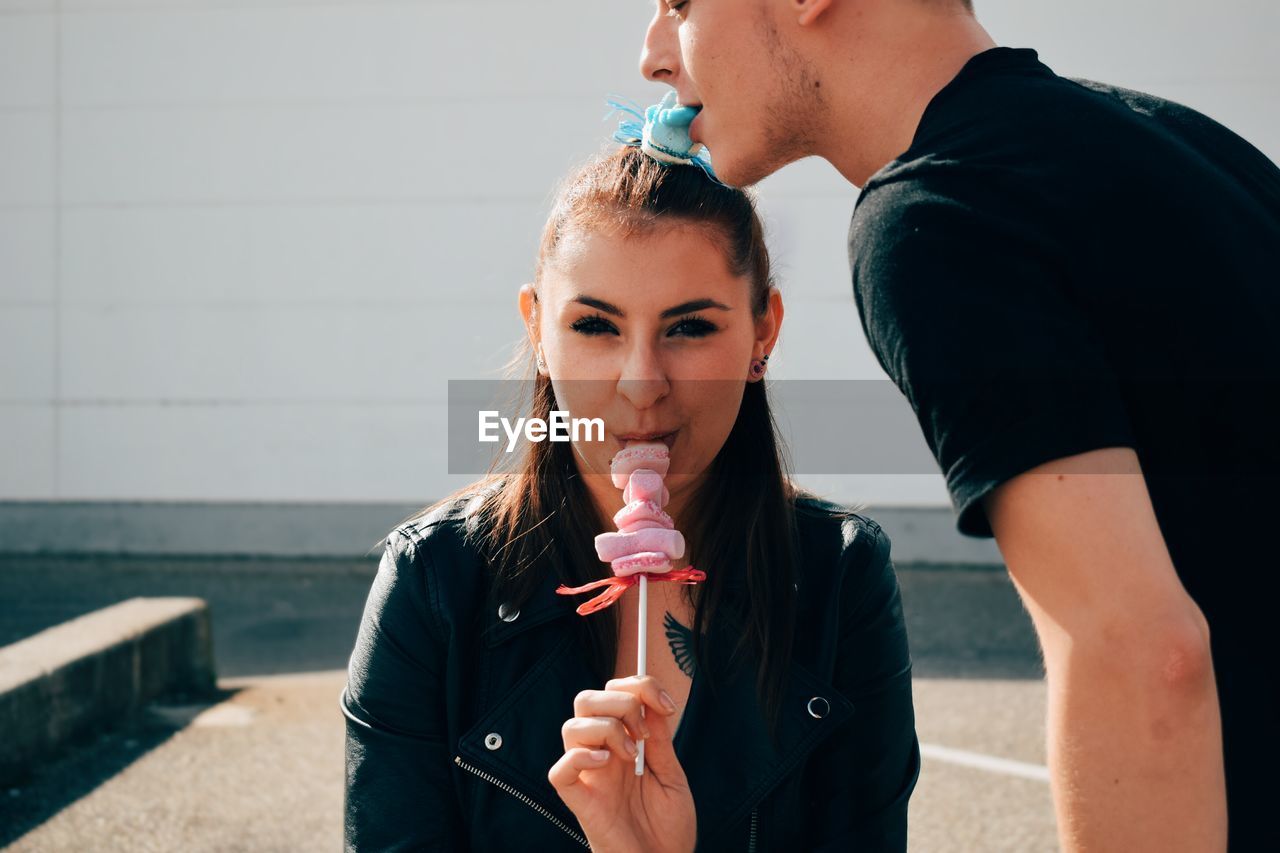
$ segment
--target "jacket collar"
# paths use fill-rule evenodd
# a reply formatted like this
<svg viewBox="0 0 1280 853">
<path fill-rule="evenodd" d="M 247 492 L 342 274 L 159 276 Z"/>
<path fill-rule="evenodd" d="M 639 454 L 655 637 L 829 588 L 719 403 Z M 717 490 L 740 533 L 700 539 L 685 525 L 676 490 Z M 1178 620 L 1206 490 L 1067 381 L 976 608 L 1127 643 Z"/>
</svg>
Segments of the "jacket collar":
<svg viewBox="0 0 1280 853">
<path fill-rule="evenodd" d="M 541 582 L 527 601 L 517 609 L 509 605 L 500 605 L 498 612 L 487 616 L 486 641 L 489 649 L 499 645 L 530 629 L 564 616 L 576 616 L 575 609 L 578 603 L 573 597 L 558 594 L 554 591 L 560 584 L 554 572 L 546 572 Z"/>
</svg>

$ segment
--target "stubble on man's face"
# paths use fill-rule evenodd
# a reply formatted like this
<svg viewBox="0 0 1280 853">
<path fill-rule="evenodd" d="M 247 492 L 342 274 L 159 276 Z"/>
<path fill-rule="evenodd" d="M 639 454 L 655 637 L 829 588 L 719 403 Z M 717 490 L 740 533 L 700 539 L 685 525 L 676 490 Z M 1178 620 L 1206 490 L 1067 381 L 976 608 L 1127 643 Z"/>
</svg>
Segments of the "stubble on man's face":
<svg viewBox="0 0 1280 853">
<path fill-rule="evenodd" d="M 754 113 L 757 118 L 757 150 L 744 158 L 738 174 L 728 176 L 736 186 L 751 186 L 787 165 L 815 153 L 817 130 L 825 119 L 827 104 L 818 73 L 792 46 L 786 43 L 765 10 L 759 10 L 756 25 L 764 56 L 769 58 L 772 69 L 772 84 L 761 88 Z"/>
</svg>

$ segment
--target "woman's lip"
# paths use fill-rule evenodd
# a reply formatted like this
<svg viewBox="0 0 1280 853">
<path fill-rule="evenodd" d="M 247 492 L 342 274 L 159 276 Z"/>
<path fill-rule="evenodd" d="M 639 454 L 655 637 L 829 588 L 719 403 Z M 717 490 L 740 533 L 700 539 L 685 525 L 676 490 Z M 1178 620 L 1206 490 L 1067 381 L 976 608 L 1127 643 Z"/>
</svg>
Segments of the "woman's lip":
<svg viewBox="0 0 1280 853">
<path fill-rule="evenodd" d="M 691 122 L 689 126 L 689 137 L 691 141 L 696 143 L 702 141 L 697 131 L 701 120 L 703 116 L 701 109 Z"/>
<path fill-rule="evenodd" d="M 673 445 L 675 437 L 679 430 L 678 429 L 667 433 L 647 436 L 629 435 L 625 436 L 621 435 L 616 437 L 625 445 L 634 442 L 636 443 L 662 441 L 669 448 Z"/>
</svg>

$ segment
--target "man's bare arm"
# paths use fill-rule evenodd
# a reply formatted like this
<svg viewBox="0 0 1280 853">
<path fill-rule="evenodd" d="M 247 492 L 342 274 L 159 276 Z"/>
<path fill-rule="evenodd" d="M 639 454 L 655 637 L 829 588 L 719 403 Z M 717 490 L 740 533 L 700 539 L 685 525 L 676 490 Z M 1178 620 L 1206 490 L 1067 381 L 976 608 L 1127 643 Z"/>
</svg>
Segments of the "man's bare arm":
<svg viewBox="0 0 1280 853">
<path fill-rule="evenodd" d="M 1049 693 L 1048 746 L 1051 783 L 1064 851 L 1225 851 L 1227 824 L 1220 718 L 1205 619 L 1180 582 L 1156 520 L 1136 454 L 1130 448 L 1107 448 L 1049 462 L 1001 484 L 983 502 L 1009 572 L 1034 622 L 1044 654 Z"/>
</svg>

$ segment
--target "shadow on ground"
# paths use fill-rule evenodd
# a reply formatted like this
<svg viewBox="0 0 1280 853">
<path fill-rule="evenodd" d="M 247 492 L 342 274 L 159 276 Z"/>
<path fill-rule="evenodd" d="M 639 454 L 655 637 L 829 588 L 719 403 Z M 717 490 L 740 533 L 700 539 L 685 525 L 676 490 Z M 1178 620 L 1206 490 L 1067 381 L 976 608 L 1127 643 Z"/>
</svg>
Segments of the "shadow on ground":
<svg viewBox="0 0 1280 853">
<path fill-rule="evenodd" d="M 119 725 L 90 731 L 65 746 L 57 759 L 34 768 L 26 777 L 15 780 L 0 792 L 0 849 L 11 844 L 169 740 L 201 710 L 231 698 L 241 691 L 218 689 L 196 699 L 185 696 L 168 696 L 158 700 L 155 706 Z M 164 713 L 167 706 L 176 711 Z"/>
</svg>

